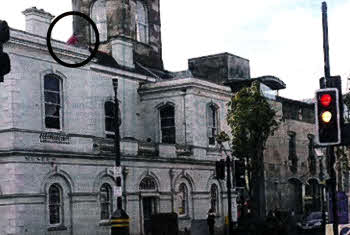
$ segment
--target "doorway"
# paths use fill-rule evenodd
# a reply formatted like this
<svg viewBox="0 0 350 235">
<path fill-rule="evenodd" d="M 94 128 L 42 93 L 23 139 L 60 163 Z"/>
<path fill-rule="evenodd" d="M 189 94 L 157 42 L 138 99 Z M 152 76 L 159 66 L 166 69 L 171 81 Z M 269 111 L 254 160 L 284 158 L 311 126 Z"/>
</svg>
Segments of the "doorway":
<svg viewBox="0 0 350 235">
<path fill-rule="evenodd" d="M 144 229 L 144 235 L 150 235 L 152 231 L 152 223 L 151 219 L 152 215 L 157 213 L 156 208 L 156 198 L 154 197 L 143 197 L 142 201 L 143 207 L 143 211 Z"/>
</svg>

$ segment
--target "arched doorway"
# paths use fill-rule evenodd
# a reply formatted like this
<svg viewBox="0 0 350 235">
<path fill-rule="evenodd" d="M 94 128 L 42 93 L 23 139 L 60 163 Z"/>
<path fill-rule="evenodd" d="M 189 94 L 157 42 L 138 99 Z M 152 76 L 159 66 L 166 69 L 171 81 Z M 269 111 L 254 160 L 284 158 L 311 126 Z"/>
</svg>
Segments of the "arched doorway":
<svg viewBox="0 0 350 235">
<path fill-rule="evenodd" d="M 293 210 L 298 214 L 302 214 L 303 212 L 303 206 L 302 189 L 302 185 L 301 181 L 295 178 L 292 178 L 288 180 L 288 208 L 289 210 Z"/>
<path fill-rule="evenodd" d="M 158 205 L 159 195 L 158 188 L 156 182 L 154 178 L 150 176 L 145 176 L 141 181 L 139 185 L 140 195 L 141 195 L 140 206 L 142 215 L 141 224 L 142 233 L 143 235 L 147 235 L 151 234 L 151 229 L 152 231 L 151 225 L 151 221 L 152 215 L 158 213 Z"/>
<path fill-rule="evenodd" d="M 308 180 L 305 185 L 305 211 L 308 212 L 317 211 L 321 211 L 321 189 L 317 179 L 312 178 Z"/>
</svg>

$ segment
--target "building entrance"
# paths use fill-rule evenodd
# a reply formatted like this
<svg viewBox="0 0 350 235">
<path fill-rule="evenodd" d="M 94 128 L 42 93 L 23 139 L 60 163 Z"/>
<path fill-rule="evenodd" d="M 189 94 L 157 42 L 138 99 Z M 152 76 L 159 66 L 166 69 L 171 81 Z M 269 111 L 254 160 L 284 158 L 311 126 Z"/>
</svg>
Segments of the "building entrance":
<svg viewBox="0 0 350 235">
<path fill-rule="evenodd" d="M 156 210 L 156 198 L 154 197 L 143 197 L 142 201 L 143 205 L 143 210 L 144 228 L 144 235 L 151 235 L 152 229 L 152 224 L 151 217 L 152 215 L 157 213 Z"/>
</svg>

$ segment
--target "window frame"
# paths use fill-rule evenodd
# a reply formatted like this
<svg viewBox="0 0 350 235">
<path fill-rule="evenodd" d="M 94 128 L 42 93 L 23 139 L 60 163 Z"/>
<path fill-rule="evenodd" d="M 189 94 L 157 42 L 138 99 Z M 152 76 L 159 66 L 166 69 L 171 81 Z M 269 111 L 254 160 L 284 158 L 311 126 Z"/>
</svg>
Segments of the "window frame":
<svg viewBox="0 0 350 235">
<path fill-rule="evenodd" d="M 210 190 L 210 206 L 213 210 L 214 208 L 214 213 L 217 215 L 219 215 L 219 208 L 220 210 L 219 201 L 219 188 L 217 184 L 213 183 L 212 185 L 211 183 Z M 215 187 L 215 194 L 216 192 L 215 199 L 215 208 L 211 207 L 213 206 L 212 200 L 213 202 L 213 197 L 212 193 L 213 191 L 213 187 Z"/>
<path fill-rule="evenodd" d="M 107 118 L 106 111 L 106 103 L 112 103 L 114 106 L 115 104 L 112 100 L 108 100 L 104 102 L 104 133 L 106 138 L 110 139 L 114 139 L 115 137 L 115 133 L 114 131 L 110 131 L 106 130 L 106 119 L 109 118 L 113 120 L 115 123 L 115 118 L 113 113 L 113 117 L 109 116 Z M 115 113 L 115 110 L 114 111 Z"/>
<path fill-rule="evenodd" d="M 178 216 L 181 217 L 185 217 L 189 215 L 189 206 L 188 202 L 189 196 L 188 186 L 183 182 L 181 182 L 178 187 L 178 194 L 182 196 L 181 203 L 180 205 L 177 206 Z M 181 187 L 183 186 L 184 191 L 181 191 Z M 182 208 L 183 211 L 181 212 L 180 213 L 180 208 Z M 181 207 L 180 206 L 181 204 Z"/>
<path fill-rule="evenodd" d="M 159 142 L 165 144 L 176 144 L 176 120 L 175 116 L 176 112 L 175 106 L 172 104 L 168 103 L 164 105 L 160 107 L 159 107 L 158 111 L 159 123 Z M 166 108 L 168 108 L 168 107 L 173 109 L 173 115 L 172 120 L 173 118 L 174 125 L 172 126 L 166 126 L 166 128 L 162 128 L 162 119 L 164 119 L 166 118 L 162 118 L 161 112 Z M 174 142 L 173 143 L 165 142 L 164 143 L 163 136 L 163 129 L 172 129 L 174 130 L 173 133 Z M 166 119 L 168 119 L 172 118 L 167 116 Z"/>
<path fill-rule="evenodd" d="M 50 228 L 60 227 L 64 225 L 64 205 L 63 190 L 61 186 L 57 183 L 53 183 L 48 187 L 47 198 L 47 204 L 48 220 L 48 224 Z M 53 205 L 54 206 L 58 206 L 59 208 L 59 222 L 57 223 L 51 223 L 51 215 L 50 206 L 53 204 L 50 204 L 50 191 L 51 187 L 55 187 L 57 188 L 59 192 L 59 196 L 60 202 Z"/>
<path fill-rule="evenodd" d="M 136 30 L 136 41 L 139 42 L 147 44 L 149 43 L 149 25 L 148 12 L 148 8 L 146 4 L 140 1 L 137 1 L 136 4 L 136 12 L 135 16 Z M 144 14 L 145 22 L 139 21 L 138 12 L 139 14 L 139 6 L 142 6 Z M 140 26 L 144 28 L 144 34 L 145 40 L 143 41 L 141 40 L 140 31 Z"/>
<path fill-rule="evenodd" d="M 43 114 L 42 112 L 43 122 L 42 120 L 44 130 L 46 130 L 52 132 L 62 132 L 64 128 L 64 104 L 63 99 L 64 101 L 63 81 L 62 76 L 52 72 L 48 73 L 45 73 L 42 78 L 42 100 Z M 46 126 L 46 119 L 47 115 L 46 114 L 46 104 L 59 106 L 59 117 L 58 115 L 59 123 L 59 128 L 51 128 Z M 51 76 L 58 80 L 59 87 L 58 88 L 58 92 L 53 90 L 45 89 L 45 82 L 46 78 L 50 77 Z M 59 103 L 56 103 L 46 102 L 45 94 L 48 92 L 51 93 L 57 93 L 59 97 Z"/>
<path fill-rule="evenodd" d="M 217 142 L 215 138 L 215 134 L 216 136 L 219 132 L 219 106 L 212 102 L 207 105 L 206 114 L 207 119 L 206 123 L 207 137 L 207 143 L 209 147 L 216 147 L 218 143 Z M 210 123 L 210 115 L 213 115 L 211 114 L 215 114 L 215 119 L 217 119 L 213 121 L 213 123 Z M 214 138 L 214 143 L 213 145 L 210 141 L 210 138 Z M 210 125 L 213 124 L 215 123 L 216 126 Z M 214 137 L 213 135 L 214 132 Z M 214 129 L 216 130 L 213 130 Z"/>
<path fill-rule="evenodd" d="M 99 191 L 99 195 L 100 213 L 100 220 L 103 221 L 108 220 L 111 218 L 113 211 L 113 189 L 109 183 L 104 183 L 100 186 Z M 102 202 L 102 188 L 105 187 L 107 196 L 110 199 L 105 202 Z M 108 218 L 104 218 L 103 219 L 102 214 L 103 209 L 102 211 L 103 205 L 101 204 L 106 204 L 108 212 Z"/>
<path fill-rule="evenodd" d="M 103 2 L 105 11 L 104 10 L 105 17 L 104 21 L 100 22 L 95 22 L 100 35 L 100 43 L 101 42 L 109 41 L 108 40 L 108 20 L 106 4 L 106 0 L 94 0 L 90 6 L 90 17 L 93 21 L 94 19 L 93 12 L 95 4 L 99 4 L 99 3 Z M 91 25 L 89 28 L 90 36 L 90 41 L 91 43 L 95 43 L 95 38 L 93 38 L 94 32 L 94 31 Z M 103 24 L 104 25 L 105 35 L 105 37 L 101 37 L 102 34 L 103 36 L 103 33 L 101 33 L 98 26 Z"/>
</svg>

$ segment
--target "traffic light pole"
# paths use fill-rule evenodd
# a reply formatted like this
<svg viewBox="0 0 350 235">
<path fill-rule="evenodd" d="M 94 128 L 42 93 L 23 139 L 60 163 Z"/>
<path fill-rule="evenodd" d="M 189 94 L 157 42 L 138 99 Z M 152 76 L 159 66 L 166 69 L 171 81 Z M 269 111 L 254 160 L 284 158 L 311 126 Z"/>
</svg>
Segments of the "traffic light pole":
<svg viewBox="0 0 350 235">
<path fill-rule="evenodd" d="M 338 220 L 337 207 L 336 181 L 336 173 L 334 168 L 335 162 L 334 146 L 328 146 L 327 149 L 329 159 L 330 183 L 328 184 L 330 188 L 331 197 L 332 203 L 332 208 L 333 226 L 333 230 L 335 235 L 338 234 Z"/>
<path fill-rule="evenodd" d="M 327 146 L 327 153 L 329 160 L 329 164 L 330 184 L 327 185 L 331 188 L 327 189 L 331 192 L 332 204 L 333 226 L 333 234 L 338 234 L 338 217 L 337 212 L 336 189 L 336 173 L 334 167 L 335 161 L 334 146 Z M 327 8 L 326 2 L 322 2 L 322 17 L 323 35 L 323 39 L 324 61 L 324 67 L 325 79 L 320 79 L 320 88 L 330 87 L 329 86 L 331 83 L 330 69 L 329 58 L 329 54 L 328 31 Z M 342 114 L 342 109 L 339 113 Z M 340 97 L 341 95 L 341 89 L 340 92 Z M 322 222 L 325 223 L 325 221 Z"/>
</svg>

